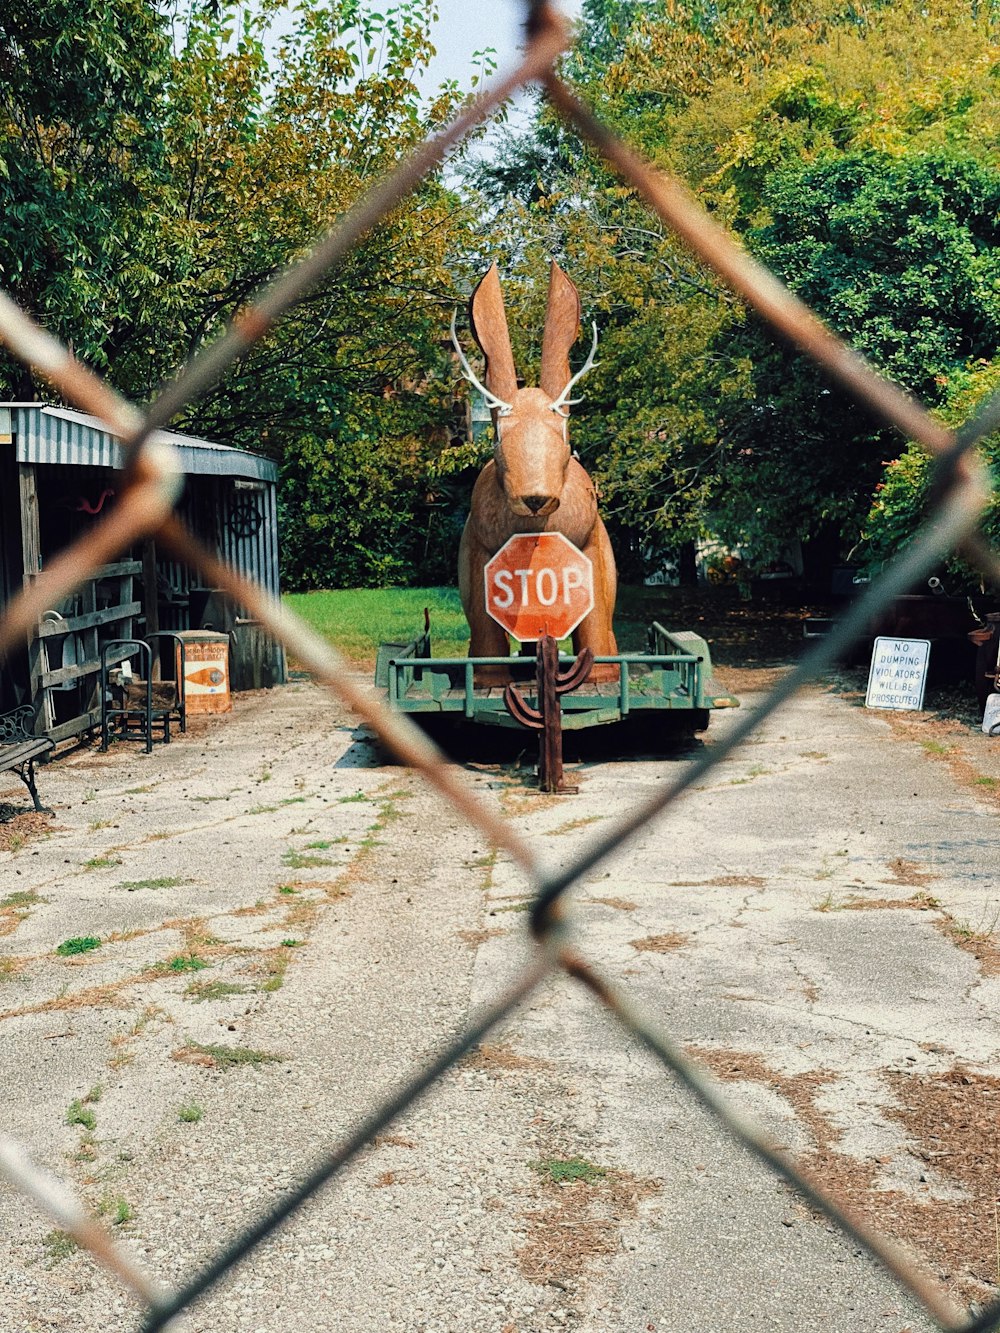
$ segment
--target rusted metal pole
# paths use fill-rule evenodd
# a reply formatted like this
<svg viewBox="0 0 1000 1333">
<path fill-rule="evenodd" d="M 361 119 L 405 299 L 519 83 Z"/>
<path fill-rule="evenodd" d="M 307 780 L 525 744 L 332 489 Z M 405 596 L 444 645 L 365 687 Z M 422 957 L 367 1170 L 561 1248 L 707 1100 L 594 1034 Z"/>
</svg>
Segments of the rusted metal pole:
<svg viewBox="0 0 1000 1333">
<path fill-rule="evenodd" d="M 551 635 L 544 635 L 538 642 L 536 649 L 536 707 L 530 706 L 513 683 L 507 685 L 504 692 L 505 705 L 512 716 L 524 726 L 539 733 L 538 783 L 541 791 L 552 794 L 576 794 L 578 786 L 564 784 L 562 740 L 562 717 L 559 697 L 579 686 L 589 673 L 593 663 L 593 651 L 587 647 L 580 653 L 573 665 L 563 672 L 559 670 L 558 643 Z"/>
</svg>

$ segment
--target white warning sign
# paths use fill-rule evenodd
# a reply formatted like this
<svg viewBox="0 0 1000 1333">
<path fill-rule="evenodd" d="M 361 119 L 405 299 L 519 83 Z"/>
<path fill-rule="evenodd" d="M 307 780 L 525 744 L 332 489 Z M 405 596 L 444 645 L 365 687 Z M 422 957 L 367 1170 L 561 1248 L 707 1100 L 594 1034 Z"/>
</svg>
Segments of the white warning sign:
<svg viewBox="0 0 1000 1333">
<path fill-rule="evenodd" d="M 922 710 L 930 650 L 930 641 L 877 637 L 874 641 L 865 705 L 870 708 L 890 710 Z"/>
</svg>

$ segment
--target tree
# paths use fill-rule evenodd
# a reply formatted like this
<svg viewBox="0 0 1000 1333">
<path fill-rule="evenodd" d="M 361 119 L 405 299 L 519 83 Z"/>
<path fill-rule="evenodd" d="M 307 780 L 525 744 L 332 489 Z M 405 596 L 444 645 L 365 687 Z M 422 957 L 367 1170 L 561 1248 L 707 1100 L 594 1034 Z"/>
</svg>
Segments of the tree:
<svg viewBox="0 0 1000 1333">
<path fill-rule="evenodd" d="M 228 3 L 192 9 L 171 52 L 165 18 L 144 0 L 120 0 L 68 10 L 63 0 L 44 0 L 39 48 L 28 49 L 32 16 L 17 7 L 3 18 L 7 58 L 20 77 L 3 92 L 6 117 L 0 128 L 0 201 L 11 205 L 0 219 L 0 269 L 16 297 L 131 397 L 148 399 L 162 378 L 218 333 L 264 281 L 297 257 L 383 173 L 451 113 L 463 94 L 452 84 L 426 100 L 417 82 L 430 57 L 434 0 L 400 0 L 381 11 L 361 0 L 263 6 L 256 16 Z M 467 220 L 454 194 L 432 177 L 302 300 L 296 309 L 176 423 L 182 429 L 275 456 L 287 494 L 285 539 L 291 579 L 311 581 L 308 551 L 315 549 L 318 570 L 348 569 L 353 581 L 401 575 L 421 546 L 422 478 L 449 429 L 451 368 L 443 346 L 457 282 L 465 287 L 461 259 Z M 327 552 L 356 538 L 349 496 L 374 497 L 396 488 L 396 505 L 383 512 L 384 540 L 361 543 L 371 557 L 331 563 Z M 291 13 L 281 40 L 269 33 L 275 12 Z M 55 80 L 56 97 L 45 97 L 48 78 Z"/>
<path fill-rule="evenodd" d="M 951 0 L 935 5 L 788 0 L 773 4 L 663 0 L 623 7 L 612 0 L 590 0 L 585 9 L 581 48 L 565 65 L 585 96 L 646 155 L 686 176 L 713 212 L 881 368 L 933 402 L 942 398 L 941 379 L 958 374 L 971 358 L 991 359 L 997 346 L 993 159 L 999 142 L 997 32 L 992 8 Z M 830 529 L 854 545 L 884 460 L 895 457 L 901 445 L 808 365 L 775 344 L 771 334 L 674 245 L 593 155 L 543 111 L 530 145 L 510 152 L 494 185 L 515 190 L 533 233 L 560 255 L 597 311 L 606 312 L 603 377 L 585 386 L 599 416 L 615 425 L 603 444 L 585 414 L 578 430 L 609 504 L 629 531 L 621 540 L 649 549 L 709 530 L 744 548 L 751 565 L 771 562 L 788 539 Z"/>
<path fill-rule="evenodd" d="M 160 313 L 164 304 L 157 250 L 147 220 L 161 208 L 168 183 L 162 136 L 165 89 L 169 73 L 169 47 L 164 20 L 146 0 L 47 0 L 42 4 L 11 0 L 0 14 L 0 281 L 18 303 L 72 344 L 80 356 L 104 371 L 111 368 L 133 328 Z M 31 374 L 4 354 L 0 359 L 0 391 L 6 396 L 34 398 Z"/>
<path fill-rule="evenodd" d="M 762 195 L 771 221 L 747 234 L 750 247 L 843 336 L 898 382 L 933 406 L 945 402 L 950 382 L 970 363 L 993 356 L 1000 341 L 1000 174 L 967 155 L 941 151 L 900 157 L 871 153 L 841 156 L 807 169 L 790 168 L 774 176 Z M 728 443 L 720 473 L 722 484 L 712 503 L 712 524 L 726 540 L 758 552 L 761 559 L 776 559 L 783 534 L 806 538 L 825 522 L 837 524 L 853 543 L 886 460 L 898 455 L 901 441 L 829 385 L 812 365 L 772 347 L 755 320 L 747 328 L 731 327 L 723 335 L 734 355 L 741 350 L 753 366 L 742 401 L 728 395 L 720 408 Z"/>
</svg>

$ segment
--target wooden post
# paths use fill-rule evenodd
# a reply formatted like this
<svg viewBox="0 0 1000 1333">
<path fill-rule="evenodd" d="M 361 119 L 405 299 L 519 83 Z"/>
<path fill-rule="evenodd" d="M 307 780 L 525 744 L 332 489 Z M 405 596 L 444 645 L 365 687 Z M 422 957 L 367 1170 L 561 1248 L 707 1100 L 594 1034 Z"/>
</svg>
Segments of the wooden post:
<svg viewBox="0 0 1000 1333">
<path fill-rule="evenodd" d="M 33 583 L 42 568 L 36 470 L 34 464 L 18 464 L 22 554 L 22 579 L 25 587 Z M 31 702 L 35 709 L 35 734 L 47 732 L 54 725 L 54 709 L 49 690 L 42 689 L 41 680 L 46 667 L 46 657 L 36 626 L 29 632 L 27 642 Z"/>
<path fill-rule="evenodd" d="M 148 539 L 142 545 L 142 565 L 143 607 L 145 622 L 145 634 L 146 638 L 159 632 L 160 628 L 158 606 L 158 594 L 155 541 Z M 161 664 L 158 644 L 153 650 L 152 667 L 152 679 L 161 680 Z"/>
</svg>

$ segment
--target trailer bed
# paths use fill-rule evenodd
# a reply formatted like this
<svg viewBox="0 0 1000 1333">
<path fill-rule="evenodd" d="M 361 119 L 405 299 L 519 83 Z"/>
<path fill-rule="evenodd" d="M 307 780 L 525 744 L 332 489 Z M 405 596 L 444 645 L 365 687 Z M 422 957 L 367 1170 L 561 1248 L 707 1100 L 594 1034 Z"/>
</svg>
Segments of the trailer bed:
<svg viewBox="0 0 1000 1333">
<path fill-rule="evenodd" d="M 618 666 L 618 681 L 587 683 L 560 698 L 563 730 L 576 730 L 621 722 L 633 715 L 688 714 L 692 730 L 704 729 L 711 710 L 738 706 L 738 700 L 721 689 L 713 678 L 708 643 L 690 631 L 668 631 L 656 622 L 649 629 L 650 652 L 595 657 L 595 662 Z M 386 690 L 389 707 L 401 713 L 450 715 L 457 721 L 520 729 L 520 725 L 506 708 L 503 684 L 476 685 L 476 676 L 486 667 L 508 672 L 528 701 L 535 703 L 535 659 L 533 655 L 487 658 L 432 658 L 429 634 L 405 644 L 382 644 L 376 670 L 376 685 Z"/>
</svg>

